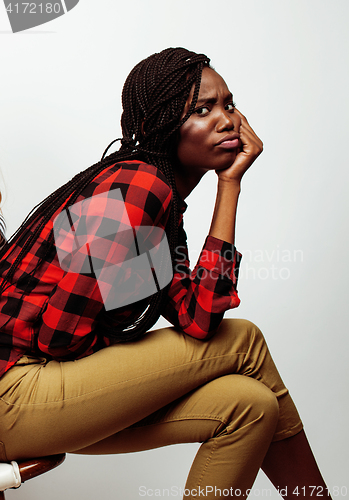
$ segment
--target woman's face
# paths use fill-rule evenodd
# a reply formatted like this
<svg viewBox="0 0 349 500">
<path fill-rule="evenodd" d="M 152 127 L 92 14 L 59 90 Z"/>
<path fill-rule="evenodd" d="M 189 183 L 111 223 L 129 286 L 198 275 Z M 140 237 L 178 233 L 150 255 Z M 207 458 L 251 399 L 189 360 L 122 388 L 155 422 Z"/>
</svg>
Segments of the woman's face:
<svg viewBox="0 0 349 500">
<path fill-rule="evenodd" d="M 207 67 L 203 69 L 198 99 L 194 113 L 189 118 L 180 128 L 180 137 L 177 152 L 177 157 L 183 171 L 190 175 L 197 174 L 201 176 L 208 170 L 220 170 L 230 167 L 240 150 L 241 144 L 239 137 L 240 117 L 234 110 L 232 95 L 222 77 L 212 69 Z M 193 93 L 193 89 L 185 108 L 183 116 L 188 111 Z"/>
</svg>

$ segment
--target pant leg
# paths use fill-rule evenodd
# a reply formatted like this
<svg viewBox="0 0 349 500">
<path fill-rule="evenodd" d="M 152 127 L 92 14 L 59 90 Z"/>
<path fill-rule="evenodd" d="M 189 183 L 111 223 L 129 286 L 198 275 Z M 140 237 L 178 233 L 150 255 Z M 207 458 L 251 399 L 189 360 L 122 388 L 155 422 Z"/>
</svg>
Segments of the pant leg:
<svg viewBox="0 0 349 500">
<path fill-rule="evenodd" d="M 207 342 L 201 342 L 171 328 L 160 329 L 149 333 L 138 342 L 113 345 L 85 358 L 70 362 L 37 362 L 24 357 L 0 379 L 0 437 L 9 460 L 62 452 L 71 452 L 94 444 L 130 426 L 211 380 L 233 373 L 244 375 L 260 381 L 276 394 L 279 404 L 279 419 L 274 439 L 281 439 L 297 433 L 302 427 L 297 411 L 274 365 L 260 331 L 252 323 L 242 320 L 224 320 L 214 337 Z"/>
<path fill-rule="evenodd" d="M 211 499 L 236 496 L 247 497 L 247 490 L 251 488 L 274 434 L 278 419 L 279 411 L 277 399 L 273 392 L 260 382 L 242 375 L 226 375 L 210 382 L 156 412 L 130 427 L 91 446 L 75 452 L 87 454 L 126 453 L 180 443 L 203 442 L 192 465 L 185 488 L 184 498 L 189 499 L 200 497 Z M 135 498 L 139 492 L 136 482 L 130 490 L 130 495 Z M 233 490 L 237 495 L 226 495 Z"/>
</svg>

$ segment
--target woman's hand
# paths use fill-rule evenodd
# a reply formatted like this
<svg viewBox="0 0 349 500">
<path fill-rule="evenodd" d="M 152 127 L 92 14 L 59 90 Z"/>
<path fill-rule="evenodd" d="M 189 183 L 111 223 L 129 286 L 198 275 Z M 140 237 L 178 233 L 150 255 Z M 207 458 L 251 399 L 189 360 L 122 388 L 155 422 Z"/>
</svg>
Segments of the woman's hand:
<svg viewBox="0 0 349 500">
<path fill-rule="evenodd" d="M 241 124 L 239 129 L 240 139 L 242 144 L 240 152 L 237 155 L 232 165 L 224 170 L 216 170 L 219 180 L 240 183 L 241 180 L 244 174 L 255 160 L 259 156 L 263 150 L 263 143 L 255 133 L 244 116 L 236 108 L 234 112 L 241 117 Z"/>
</svg>

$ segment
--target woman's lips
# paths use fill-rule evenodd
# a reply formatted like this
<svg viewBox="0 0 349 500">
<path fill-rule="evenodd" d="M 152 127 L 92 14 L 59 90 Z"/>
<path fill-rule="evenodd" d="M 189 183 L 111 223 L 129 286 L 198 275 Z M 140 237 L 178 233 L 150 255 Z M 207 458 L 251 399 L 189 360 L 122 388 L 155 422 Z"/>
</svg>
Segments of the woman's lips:
<svg viewBox="0 0 349 500">
<path fill-rule="evenodd" d="M 229 140 L 225 140 L 216 145 L 218 147 L 226 149 L 234 149 L 240 146 L 240 141 L 239 137 L 234 139 Z"/>
</svg>

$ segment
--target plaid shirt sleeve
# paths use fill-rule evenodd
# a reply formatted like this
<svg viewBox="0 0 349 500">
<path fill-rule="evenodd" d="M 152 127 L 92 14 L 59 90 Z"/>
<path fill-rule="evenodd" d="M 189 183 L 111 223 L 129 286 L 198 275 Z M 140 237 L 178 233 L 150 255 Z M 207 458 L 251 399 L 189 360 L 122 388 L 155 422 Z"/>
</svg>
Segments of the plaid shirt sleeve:
<svg viewBox="0 0 349 500">
<path fill-rule="evenodd" d="M 213 335 L 220 323 L 226 310 L 237 307 L 241 302 L 236 291 L 240 261 L 242 256 L 233 245 L 211 236 L 207 237 L 196 266 L 190 272 L 186 236 L 182 223 L 180 231 L 181 238 L 177 253 L 174 276 L 169 292 L 169 300 L 166 306 L 163 316 L 175 326 L 191 336 L 200 339 L 206 339 Z"/>
</svg>

